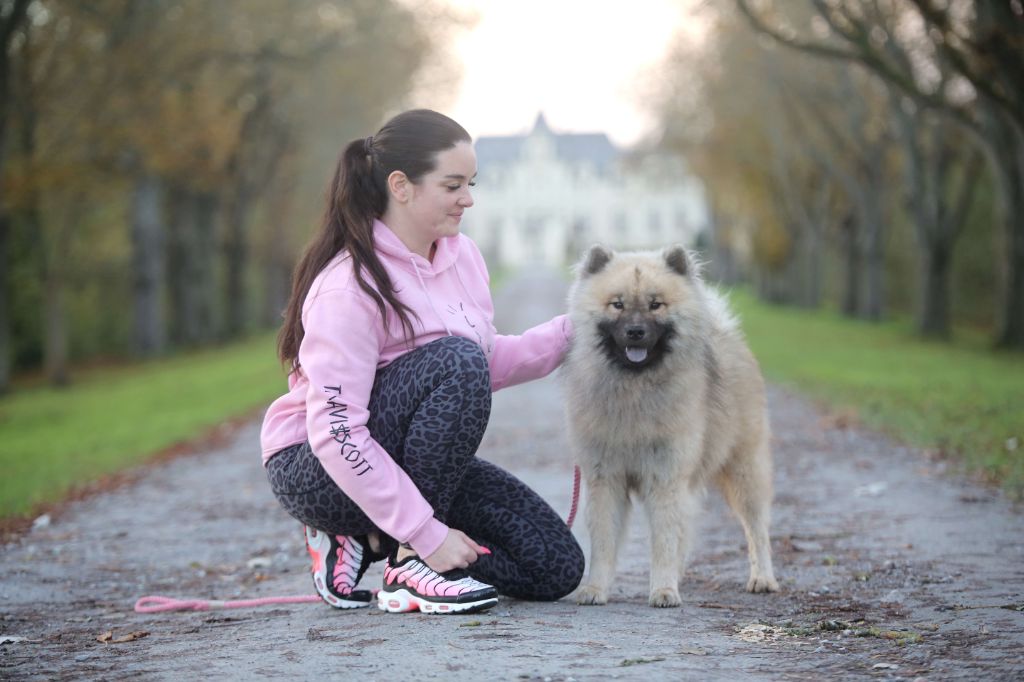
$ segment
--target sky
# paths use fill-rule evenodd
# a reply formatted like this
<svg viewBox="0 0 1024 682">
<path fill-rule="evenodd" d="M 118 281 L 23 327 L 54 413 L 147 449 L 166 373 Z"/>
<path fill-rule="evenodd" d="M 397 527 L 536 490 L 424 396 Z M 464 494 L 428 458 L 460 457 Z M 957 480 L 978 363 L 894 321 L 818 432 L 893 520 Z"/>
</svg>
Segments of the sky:
<svg viewBox="0 0 1024 682">
<path fill-rule="evenodd" d="M 655 121 L 643 107 L 644 93 L 651 89 L 652 73 L 681 27 L 687 39 L 699 39 L 698 18 L 693 15 L 694 0 L 451 0 L 455 6 L 474 10 L 480 19 L 474 29 L 464 34 L 453 48 L 463 61 L 463 81 L 451 113 L 473 136 L 526 133 L 532 126 L 539 111 L 543 111 L 550 126 L 557 132 L 605 132 L 620 146 L 631 146 L 652 130 Z"/>
</svg>

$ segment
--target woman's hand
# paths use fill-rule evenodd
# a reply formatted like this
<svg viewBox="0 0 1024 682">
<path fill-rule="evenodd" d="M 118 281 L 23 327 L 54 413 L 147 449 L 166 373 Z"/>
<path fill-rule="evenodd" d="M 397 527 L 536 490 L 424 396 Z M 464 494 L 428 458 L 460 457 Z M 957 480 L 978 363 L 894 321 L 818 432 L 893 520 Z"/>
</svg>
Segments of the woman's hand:
<svg viewBox="0 0 1024 682">
<path fill-rule="evenodd" d="M 449 529 L 448 534 L 438 549 L 427 557 L 423 557 L 423 561 L 432 569 L 441 573 L 457 568 L 466 568 L 478 559 L 480 554 L 490 554 L 490 550 L 478 544 L 461 531 L 454 529 Z"/>
</svg>

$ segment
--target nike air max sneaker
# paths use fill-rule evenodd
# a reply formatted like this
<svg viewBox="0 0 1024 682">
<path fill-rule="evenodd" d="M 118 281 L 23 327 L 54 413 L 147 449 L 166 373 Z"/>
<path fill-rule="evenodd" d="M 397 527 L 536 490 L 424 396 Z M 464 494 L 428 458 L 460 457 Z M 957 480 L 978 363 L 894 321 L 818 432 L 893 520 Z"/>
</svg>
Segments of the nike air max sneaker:
<svg viewBox="0 0 1024 682">
<path fill-rule="evenodd" d="M 373 596 L 369 590 L 354 590 L 357 584 L 371 562 L 365 543 L 353 537 L 332 535 L 307 526 L 304 533 L 307 548 L 312 560 L 312 571 L 315 588 L 324 601 L 335 608 L 346 609 L 366 607 L 372 602 Z"/>
<path fill-rule="evenodd" d="M 410 556 L 399 562 L 395 562 L 393 557 L 389 558 L 384 570 L 383 588 L 378 592 L 378 607 L 385 612 L 398 613 L 418 610 L 424 613 L 438 614 L 469 613 L 487 610 L 498 603 L 497 592 L 494 587 L 471 578 L 465 570 L 455 570 L 442 573 L 436 572 L 415 556 Z"/>
</svg>

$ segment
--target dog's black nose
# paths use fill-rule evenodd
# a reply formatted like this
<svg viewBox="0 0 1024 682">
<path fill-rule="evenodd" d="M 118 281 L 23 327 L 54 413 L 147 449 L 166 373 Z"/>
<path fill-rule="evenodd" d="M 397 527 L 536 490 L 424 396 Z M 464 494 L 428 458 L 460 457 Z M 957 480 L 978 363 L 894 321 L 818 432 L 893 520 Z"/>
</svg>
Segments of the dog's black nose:
<svg viewBox="0 0 1024 682">
<path fill-rule="evenodd" d="M 633 325 L 626 328 L 626 336 L 628 340 L 635 341 L 642 340 L 645 335 L 645 331 L 644 327 L 637 325 Z"/>
</svg>

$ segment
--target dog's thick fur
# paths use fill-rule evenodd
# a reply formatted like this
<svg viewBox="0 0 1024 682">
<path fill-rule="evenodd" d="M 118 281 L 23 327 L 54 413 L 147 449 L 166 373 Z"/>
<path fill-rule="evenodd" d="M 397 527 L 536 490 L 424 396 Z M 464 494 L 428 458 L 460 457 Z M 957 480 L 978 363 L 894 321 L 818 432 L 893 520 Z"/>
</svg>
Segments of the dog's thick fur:
<svg viewBox="0 0 1024 682">
<path fill-rule="evenodd" d="M 576 594 L 580 604 L 605 604 L 615 573 L 616 554 L 626 529 L 631 493 L 644 503 L 650 527 L 651 546 L 650 605 L 663 607 L 680 605 L 678 585 L 692 537 L 694 520 L 707 483 L 716 482 L 745 530 L 750 562 L 749 592 L 777 591 L 770 550 L 771 459 L 763 380 L 759 369 L 722 297 L 701 282 L 692 257 L 680 246 L 660 252 L 618 253 L 596 245 L 584 257 L 569 295 L 570 314 L 576 334 L 564 366 L 571 441 L 586 481 L 591 557 L 588 579 Z"/>
</svg>

